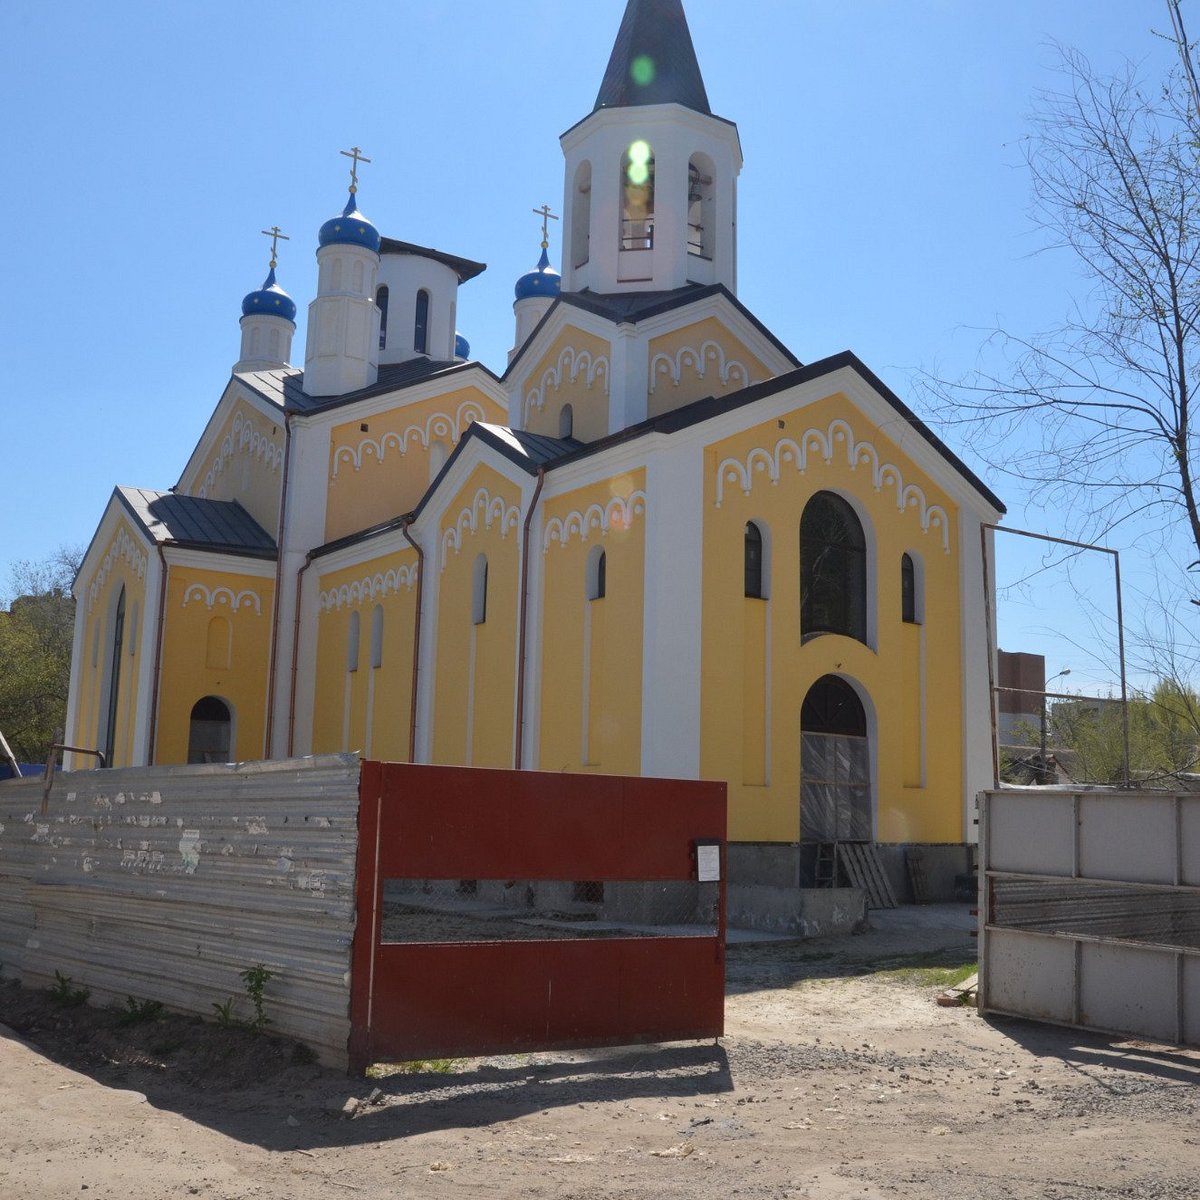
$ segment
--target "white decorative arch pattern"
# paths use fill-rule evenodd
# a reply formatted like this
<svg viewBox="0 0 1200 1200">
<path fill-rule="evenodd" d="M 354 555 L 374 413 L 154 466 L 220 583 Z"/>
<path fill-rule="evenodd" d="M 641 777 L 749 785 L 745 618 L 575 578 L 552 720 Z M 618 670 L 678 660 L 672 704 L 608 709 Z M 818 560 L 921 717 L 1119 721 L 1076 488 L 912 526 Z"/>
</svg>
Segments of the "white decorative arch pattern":
<svg viewBox="0 0 1200 1200">
<path fill-rule="evenodd" d="M 415 585 L 418 575 L 418 567 L 414 564 L 400 566 L 375 573 L 360 580 L 321 592 L 319 598 L 319 611 L 339 610 L 345 607 L 357 607 L 399 592 L 401 588 L 411 590 Z"/>
<path fill-rule="evenodd" d="M 543 410 L 548 391 L 561 389 L 564 379 L 569 383 L 575 383 L 582 373 L 586 387 L 591 388 L 598 377 L 603 377 L 606 396 L 609 390 L 609 359 L 607 355 L 594 355 L 588 350 L 577 351 L 573 346 L 567 346 L 561 351 L 555 364 L 545 370 L 538 384 L 527 393 L 524 406 L 524 418 L 527 423 L 533 409 Z"/>
<path fill-rule="evenodd" d="M 779 439 L 771 449 L 755 446 L 744 459 L 726 458 L 718 464 L 716 476 L 716 508 L 722 505 L 726 484 L 737 484 L 747 497 L 758 475 L 765 475 L 773 485 L 778 484 L 785 465 L 792 464 L 801 475 L 806 471 L 810 452 L 819 455 L 826 465 L 832 465 L 835 454 L 844 449 L 847 464 L 852 471 L 862 465 L 869 466 L 874 490 L 895 489 L 897 507 L 901 512 L 914 511 L 918 514 L 922 531 L 927 534 L 933 529 L 940 531 L 943 552 L 950 553 L 950 524 L 947 512 L 941 505 L 929 503 L 922 488 L 914 483 L 905 484 L 900 470 L 894 463 L 882 461 L 874 445 L 870 441 L 856 439 L 849 424 L 840 418 L 832 421 L 826 430 L 809 428 L 797 439 L 786 437 Z"/>
<path fill-rule="evenodd" d="M 224 472 L 226 464 L 237 454 L 247 454 L 257 461 L 264 463 L 273 472 L 281 468 L 283 461 L 283 447 L 258 430 L 253 421 L 244 412 L 237 412 L 229 433 L 225 436 L 197 494 L 199 498 L 207 498 Z"/>
<path fill-rule="evenodd" d="M 469 400 L 461 404 L 453 415 L 439 411 L 430 415 L 423 424 L 413 423 L 401 432 L 389 431 L 377 439 L 366 437 L 354 445 L 341 446 L 334 450 L 329 477 L 335 481 L 343 465 L 352 465 L 355 471 L 360 470 L 365 459 L 373 457 L 376 463 L 382 463 L 389 449 L 393 449 L 402 456 L 406 455 L 411 441 L 416 438 L 426 451 L 436 440 L 449 438 L 454 443 L 472 422 L 485 422 L 487 414 L 482 404 L 476 400 Z"/>
<path fill-rule="evenodd" d="M 490 529 L 499 521 L 501 536 L 507 536 L 508 532 L 520 522 L 520 512 L 516 505 L 506 505 L 504 497 L 494 496 L 485 488 L 481 487 L 477 491 L 471 503 L 460 510 L 453 523 L 443 531 L 441 538 L 441 569 L 445 570 L 451 548 L 457 554 L 461 549 L 464 535 L 477 533 L 482 522 L 483 528 Z"/>
<path fill-rule="evenodd" d="M 727 358 L 724 347 L 714 340 L 708 338 L 697 347 L 683 346 L 673 355 L 666 352 L 659 352 L 651 359 L 649 371 L 649 390 L 651 394 L 655 392 L 660 375 L 668 375 L 674 387 L 680 384 L 684 367 L 691 366 L 700 378 L 704 378 L 709 368 L 714 368 L 724 386 L 735 380 L 740 386 L 748 386 L 751 382 L 750 372 L 743 362 L 735 359 Z"/>
<path fill-rule="evenodd" d="M 118 530 L 95 575 L 88 589 L 87 598 L 87 607 L 90 611 L 104 586 L 115 564 L 121 560 L 126 561 L 135 572 L 139 580 L 144 580 L 148 566 L 148 557 L 141 550 L 123 526 Z"/>
<path fill-rule="evenodd" d="M 628 497 L 613 497 L 604 505 L 594 503 L 581 510 L 573 510 L 564 517 L 554 517 L 547 523 L 543 541 L 543 553 L 547 552 L 553 542 L 557 541 L 562 549 L 576 535 L 585 543 L 594 531 L 599 530 L 601 537 L 606 536 L 611 531 L 622 531 L 630 528 L 635 517 L 644 515 L 647 501 L 646 494 L 642 489 L 634 490 Z"/>
<path fill-rule="evenodd" d="M 209 611 L 216 607 L 227 607 L 234 613 L 245 607 L 252 607 L 257 615 L 262 616 L 261 597 L 254 591 L 248 589 L 236 592 L 228 587 L 221 586 L 211 589 L 200 583 L 192 583 L 185 591 L 181 606 L 186 607 L 192 601 L 201 601 Z"/>
</svg>

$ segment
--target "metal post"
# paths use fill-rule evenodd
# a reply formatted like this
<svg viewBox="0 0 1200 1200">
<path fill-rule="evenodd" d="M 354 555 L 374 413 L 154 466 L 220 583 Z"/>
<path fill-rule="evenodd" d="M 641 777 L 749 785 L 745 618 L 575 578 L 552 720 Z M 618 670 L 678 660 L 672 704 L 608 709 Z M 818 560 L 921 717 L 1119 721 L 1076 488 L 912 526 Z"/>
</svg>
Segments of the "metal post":
<svg viewBox="0 0 1200 1200">
<path fill-rule="evenodd" d="M 1121 580 L 1119 555 L 1118 551 L 1111 551 L 1114 561 L 1119 649 L 1123 736 L 1123 787 L 1127 789 L 1131 787 L 1130 770 L 1129 716 L 1127 697 L 1127 685 Z"/>
</svg>

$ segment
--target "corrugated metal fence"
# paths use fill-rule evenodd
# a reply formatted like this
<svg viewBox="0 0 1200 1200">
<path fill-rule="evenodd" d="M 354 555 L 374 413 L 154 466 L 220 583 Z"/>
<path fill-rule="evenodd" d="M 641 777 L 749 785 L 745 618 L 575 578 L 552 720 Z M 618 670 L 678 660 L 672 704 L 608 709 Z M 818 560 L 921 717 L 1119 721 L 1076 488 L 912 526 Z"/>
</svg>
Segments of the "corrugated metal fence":
<svg viewBox="0 0 1200 1200">
<path fill-rule="evenodd" d="M 355 865 L 360 764 L 353 754 L 265 763 L 74 772 L 57 775 L 45 815 L 41 815 L 42 780 L 0 783 L 0 972 L 32 986 L 50 986 L 57 971 L 92 990 L 93 1003 L 134 997 L 161 1001 L 172 1008 L 213 1017 L 212 1005 L 234 997 L 237 1016 L 252 1015 L 239 973 L 261 962 L 275 973 L 266 989 L 266 1009 L 274 1030 L 305 1040 L 327 1063 L 345 1065 L 349 1025 L 350 960 L 355 908 Z"/>
<path fill-rule="evenodd" d="M 981 851 L 984 879 L 980 1009 L 1179 1043 L 1200 1044 L 1200 795 L 1122 792 L 1063 792 L 1049 787 L 985 792 L 981 812 Z"/>
</svg>

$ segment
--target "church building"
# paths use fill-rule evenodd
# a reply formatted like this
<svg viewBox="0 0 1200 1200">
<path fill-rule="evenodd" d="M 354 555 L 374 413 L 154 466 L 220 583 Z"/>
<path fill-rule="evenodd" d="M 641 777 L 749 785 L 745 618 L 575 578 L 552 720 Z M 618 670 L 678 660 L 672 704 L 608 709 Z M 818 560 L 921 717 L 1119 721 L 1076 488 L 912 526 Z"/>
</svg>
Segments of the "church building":
<svg viewBox="0 0 1200 1200">
<path fill-rule="evenodd" d="M 737 286 L 741 145 L 736 124 L 712 112 L 680 0 L 629 0 L 593 109 L 563 134 L 562 275 L 552 269 L 546 235 L 539 264 L 516 283 L 514 345 L 500 374 L 475 360 L 456 328 L 456 296 L 484 264 L 383 234 L 360 209 L 360 151 L 352 149 L 350 198 L 320 229 L 302 365 L 293 364 L 296 306 L 271 273 L 242 303 L 240 353 L 199 441 L 170 492 L 116 488 L 76 579 L 77 612 L 67 742 L 102 749 L 110 766 L 259 759 L 348 750 L 381 760 L 728 781 L 729 829 L 743 881 L 804 883 L 804 845 L 834 842 L 961 845 L 972 840 L 973 797 L 992 777 L 985 556 L 1002 503 L 852 352 L 802 364 L 741 301 Z"/>
</svg>

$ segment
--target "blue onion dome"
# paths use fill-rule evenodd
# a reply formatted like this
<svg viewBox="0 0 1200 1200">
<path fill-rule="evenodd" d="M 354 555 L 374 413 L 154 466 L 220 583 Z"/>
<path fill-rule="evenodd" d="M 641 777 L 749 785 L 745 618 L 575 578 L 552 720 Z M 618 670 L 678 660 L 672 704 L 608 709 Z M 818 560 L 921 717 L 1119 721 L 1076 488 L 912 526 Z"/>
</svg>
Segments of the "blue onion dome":
<svg viewBox="0 0 1200 1200">
<path fill-rule="evenodd" d="M 263 314 L 279 316 L 294 323 L 297 311 L 297 305 L 276 282 L 274 265 L 272 266 L 261 288 L 248 294 L 242 302 L 242 312 L 244 316 Z"/>
<path fill-rule="evenodd" d="M 517 301 L 533 298 L 542 298 L 554 299 L 559 296 L 561 287 L 561 277 L 550 265 L 547 249 L 543 248 L 541 256 L 536 269 L 522 276 L 515 285 L 515 296 Z"/>
<path fill-rule="evenodd" d="M 362 246 L 378 254 L 381 243 L 381 235 L 374 225 L 357 208 L 356 193 L 352 191 L 343 213 L 325 222 L 319 232 L 319 243 L 321 247 L 340 244 Z"/>
<path fill-rule="evenodd" d="M 455 337 L 455 357 L 465 360 L 469 360 L 470 356 L 470 343 L 462 334 L 456 332 Z"/>
</svg>

